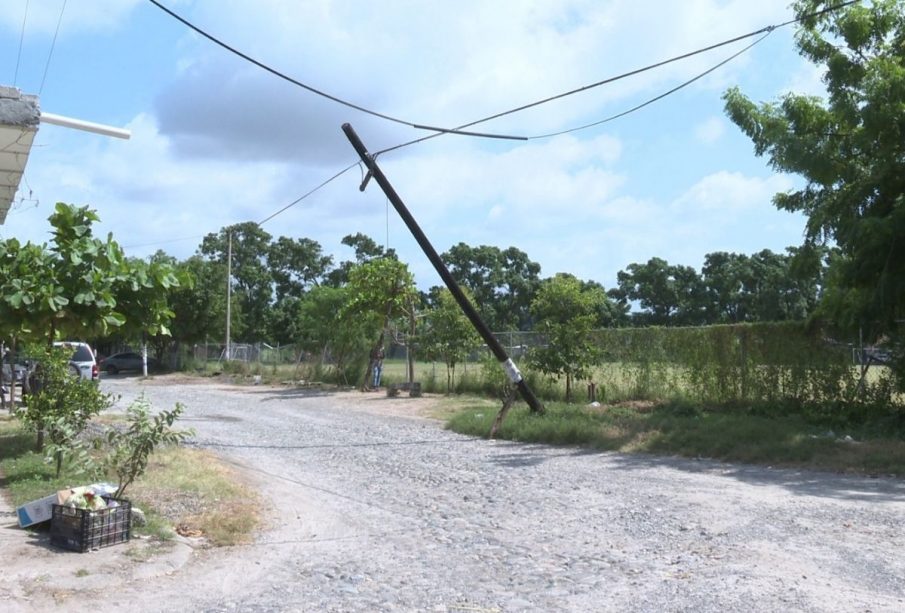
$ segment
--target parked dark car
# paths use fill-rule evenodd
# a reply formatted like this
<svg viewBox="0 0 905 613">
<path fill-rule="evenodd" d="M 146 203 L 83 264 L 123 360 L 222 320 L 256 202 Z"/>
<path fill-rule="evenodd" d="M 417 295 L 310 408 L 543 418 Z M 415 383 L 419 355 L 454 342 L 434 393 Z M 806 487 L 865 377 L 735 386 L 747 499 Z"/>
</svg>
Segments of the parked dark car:
<svg viewBox="0 0 905 613">
<path fill-rule="evenodd" d="M 142 357 L 139 353 L 133 352 L 122 352 L 110 356 L 103 359 L 100 364 L 100 369 L 110 374 L 116 374 L 123 371 L 142 371 Z M 147 357 L 148 371 L 155 370 L 158 365 L 156 360 L 151 357 Z"/>
<path fill-rule="evenodd" d="M 0 384 L 9 384 L 14 381 L 17 384 L 22 385 L 28 372 L 28 366 L 23 363 L 15 362 L 12 366 L 5 362 L 0 367 Z M 15 373 L 14 377 L 10 374 L 14 372 Z"/>
</svg>

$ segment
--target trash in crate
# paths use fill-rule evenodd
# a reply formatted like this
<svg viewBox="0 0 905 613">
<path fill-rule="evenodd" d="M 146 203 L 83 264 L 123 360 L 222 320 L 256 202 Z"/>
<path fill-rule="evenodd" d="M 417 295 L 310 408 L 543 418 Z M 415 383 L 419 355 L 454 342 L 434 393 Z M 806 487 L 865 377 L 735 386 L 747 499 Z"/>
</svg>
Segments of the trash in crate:
<svg viewBox="0 0 905 613">
<path fill-rule="evenodd" d="M 85 503 L 101 508 L 80 508 L 76 506 L 53 504 L 51 524 L 51 544 L 74 551 L 83 552 L 129 541 L 131 536 L 131 503 L 127 500 L 114 498 L 107 496 L 91 496 Z"/>
<path fill-rule="evenodd" d="M 90 490 L 94 496 L 107 497 L 112 496 L 117 490 L 116 486 L 106 483 L 96 483 L 91 485 L 68 489 L 64 489 L 43 498 L 24 504 L 16 509 L 20 527 L 24 528 L 52 520 L 52 504 L 65 504 L 73 495 L 82 494 Z M 87 509 L 87 504 L 81 507 Z"/>
</svg>

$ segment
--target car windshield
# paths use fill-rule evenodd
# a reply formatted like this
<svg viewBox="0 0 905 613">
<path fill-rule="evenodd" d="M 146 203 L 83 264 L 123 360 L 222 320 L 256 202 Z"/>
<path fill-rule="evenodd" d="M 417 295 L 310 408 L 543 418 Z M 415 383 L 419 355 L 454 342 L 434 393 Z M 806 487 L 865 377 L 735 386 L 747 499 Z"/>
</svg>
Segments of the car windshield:
<svg viewBox="0 0 905 613">
<path fill-rule="evenodd" d="M 76 349 L 74 354 L 71 359 L 72 361 L 81 362 L 89 362 L 93 360 L 93 357 L 89 348 L 85 345 L 79 345 Z"/>
</svg>

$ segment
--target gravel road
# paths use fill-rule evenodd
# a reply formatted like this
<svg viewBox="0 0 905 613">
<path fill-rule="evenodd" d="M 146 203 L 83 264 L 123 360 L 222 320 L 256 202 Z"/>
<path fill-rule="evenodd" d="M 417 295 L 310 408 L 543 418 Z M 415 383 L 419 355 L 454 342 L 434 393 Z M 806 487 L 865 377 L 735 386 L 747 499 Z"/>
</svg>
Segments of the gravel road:
<svg viewBox="0 0 905 613">
<path fill-rule="evenodd" d="M 122 396 L 119 408 L 143 391 L 158 410 L 179 401 L 187 406 L 183 423 L 196 429 L 195 442 L 243 469 L 268 511 L 269 525 L 250 546 L 198 551 L 177 573 L 126 583 L 104 594 L 105 606 L 153 611 L 905 611 L 905 481 L 862 478 L 807 472 L 477 440 L 445 431 L 439 422 L 413 416 L 422 400 L 353 393 L 334 394 L 264 387 L 231 387 L 202 382 L 177 383 L 162 377 L 146 383 L 133 378 L 106 378 L 103 387 Z"/>
</svg>

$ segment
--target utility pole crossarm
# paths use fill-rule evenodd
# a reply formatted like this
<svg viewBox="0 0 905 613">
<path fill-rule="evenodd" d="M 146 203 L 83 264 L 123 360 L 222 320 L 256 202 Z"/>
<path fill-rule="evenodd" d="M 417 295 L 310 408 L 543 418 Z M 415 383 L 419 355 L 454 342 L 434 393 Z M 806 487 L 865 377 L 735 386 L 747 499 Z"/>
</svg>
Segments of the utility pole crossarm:
<svg viewBox="0 0 905 613">
<path fill-rule="evenodd" d="M 510 380 L 517 388 L 533 413 L 544 413 L 544 407 L 530 389 L 515 364 L 467 298 L 420 227 L 364 145 L 351 125 L 346 122 L 342 129 L 368 170 L 368 178 L 372 177 L 379 185 L 416 240 L 467 317 L 500 363 Z M 360 186 L 363 192 L 366 181 Z"/>
</svg>

